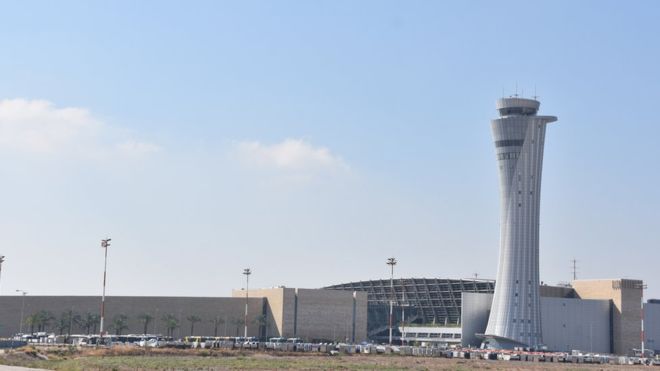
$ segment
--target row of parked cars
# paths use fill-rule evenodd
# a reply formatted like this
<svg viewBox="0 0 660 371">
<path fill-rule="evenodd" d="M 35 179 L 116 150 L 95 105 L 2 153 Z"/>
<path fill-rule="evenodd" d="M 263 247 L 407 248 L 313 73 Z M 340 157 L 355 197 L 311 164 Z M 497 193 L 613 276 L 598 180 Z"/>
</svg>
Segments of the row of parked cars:
<svg viewBox="0 0 660 371">
<path fill-rule="evenodd" d="M 160 335 L 148 334 L 106 335 L 102 337 L 98 335 L 82 335 L 78 334 L 66 335 L 57 335 L 53 333 L 40 332 L 31 334 L 16 334 L 12 340 L 35 344 L 68 344 L 84 346 L 91 345 L 132 345 L 144 347 L 166 347 L 189 348 L 231 347 L 252 348 L 258 348 L 260 343 L 269 348 L 275 348 L 279 345 L 284 344 L 298 344 L 303 342 L 300 338 L 290 338 L 276 337 L 270 338 L 266 341 L 260 341 L 257 337 L 201 336 L 189 336 L 179 339 Z"/>
</svg>

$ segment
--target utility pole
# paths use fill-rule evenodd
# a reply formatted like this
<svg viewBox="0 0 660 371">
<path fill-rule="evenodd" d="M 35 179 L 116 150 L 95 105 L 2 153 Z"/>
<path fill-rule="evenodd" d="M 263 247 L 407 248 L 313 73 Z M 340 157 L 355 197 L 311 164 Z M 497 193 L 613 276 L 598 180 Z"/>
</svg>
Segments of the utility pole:
<svg viewBox="0 0 660 371">
<path fill-rule="evenodd" d="M 110 245 L 111 238 L 101 240 L 101 246 L 104 250 L 104 262 L 103 283 L 102 296 L 101 305 L 100 328 L 100 340 L 102 340 L 104 333 L 104 329 L 105 307 L 105 300 L 106 282 L 107 260 L 107 254 L 108 248 Z"/>
<path fill-rule="evenodd" d="M 23 290 L 18 290 L 17 288 L 16 292 L 20 292 L 22 295 L 22 302 L 21 309 L 19 329 L 19 333 L 23 334 L 24 311 L 25 303 L 25 296 L 26 296 L 28 292 Z"/>
<path fill-rule="evenodd" d="M 246 281 L 245 300 L 245 304 L 244 325 L 244 337 L 247 338 L 248 318 L 248 306 L 249 292 L 248 294 L 249 288 L 249 276 L 250 276 L 252 272 L 251 272 L 250 268 L 245 268 L 243 272 L 243 273 L 246 277 Z"/>
<path fill-rule="evenodd" d="M 389 320 L 389 345 L 392 345 L 393 327 L 393 308 L 395 297 L 393 282 L 393 276 L 394 266 L 398 263 L 394 257 L 388 258 L 388 259 L 386 264 L 390 266 L 391 270 L 390 289 L 391 289 L 392 297 L 390 301 Z"/>
</svg>

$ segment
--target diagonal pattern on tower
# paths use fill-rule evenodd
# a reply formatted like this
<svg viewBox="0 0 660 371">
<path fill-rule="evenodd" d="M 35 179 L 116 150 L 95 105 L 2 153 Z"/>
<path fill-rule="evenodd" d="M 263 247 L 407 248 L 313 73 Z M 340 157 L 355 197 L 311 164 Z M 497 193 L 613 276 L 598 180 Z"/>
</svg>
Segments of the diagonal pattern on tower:
<svg viewBox="0 0 660 371">
<path fill-rule="evenodd" d="M 536 115 L 541 103 L 537 100 L 514 97 L 498 99 L 497 106 L 500 116 L 491 122 L 500 178 L 501 217 L 500 226 L 500 250 L 498 270 L 493 301 L 485 334 L 487 345 L 498 348 L 510 348 L 516 346 L 536 347 L 542 344 L 539 286 L 539 225 L 541 178 L 546 125 L 557 120 L 555 116 L 542 116 Z"/>
</svg>

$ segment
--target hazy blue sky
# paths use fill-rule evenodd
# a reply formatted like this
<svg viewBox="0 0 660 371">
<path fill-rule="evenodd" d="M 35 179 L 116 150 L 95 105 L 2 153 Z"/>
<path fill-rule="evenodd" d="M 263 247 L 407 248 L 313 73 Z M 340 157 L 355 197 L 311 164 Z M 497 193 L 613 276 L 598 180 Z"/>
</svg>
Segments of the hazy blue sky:
<svg viewBox="0 0 660 371">
<path fill-rule="evenodd" d="M 649 284 L 648 296 L 660 297 L 660 111 L 660 2 L 556 1 L 541 2 L 473 1 L 234 1 L 111 1 L 5 2 L 0 13 L 0 250 L 8 258 L 2 269 L 1 294 L 24 288 L 32 294 L 99 294 L 103 261 L 100 239 L 110 237 L 108 288 L 109 295 L 230 295 L 230 289 L 243 287 L 242 268 L 252 267 L 251 287 L 316 287 L 350 281 L 389 277 L 385 258 L 397 256 L 396 277 L 496 277 L 499 232 L 499 183 L 489 121 L 496 116 L 495 100 L 504 94 L 540 95 L 542 113 L 560 117 L 547 130 L 541 218 L 541 279 L 549 284 L 571 279 L 570 259 L 577 258 L 580 278 L 641 278 Z"/>
</svg>

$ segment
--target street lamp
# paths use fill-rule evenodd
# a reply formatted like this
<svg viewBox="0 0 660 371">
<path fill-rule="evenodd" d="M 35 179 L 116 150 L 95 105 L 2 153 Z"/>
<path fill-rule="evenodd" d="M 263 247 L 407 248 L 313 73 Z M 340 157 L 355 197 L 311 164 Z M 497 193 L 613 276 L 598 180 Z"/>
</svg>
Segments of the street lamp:
<svg viewBox="0 0 660 371">
<path fill-rule="evenodd" d="M 17 289 L 16 292 L 18 292 L 22 294 L 22 302 L 21 309 L 19 329 L 19 333 L 23 333 L 24 310 L 25 304 L 25 296 L 27 295 L 27 291 Z"/>
<path fill-rule="evenodd" d="M 244 325 L 244 337 L 247 338 L 248 318 L 248 304 L 249 292 L 248 294 L 249 288 L 249 277 L 252 272 L 251 272 L 250 268 L 245 268 L 242 274 L 246 276 L 246 281 L 245 300 L 245 304 Z"/>
<path fill-rule="evenodd" d="M 390 301 L 389 320 L 389 345 L 392 345 L 393 318 L 393 307 L 395 298 L 393 282 L 393 275 L 394 267 L 397 263 L 396 259 L 393 257 L 387 259 L 387 263 L 386 264 L 390 266 L 391 270 L 390 289 L 391 289 L 392 297 Z"/>
<path fill-rule="evenodd" d="M 110 245 L 111 238 L 101 240 L 101 246 L 104 250 L 104 264 L 103 281 L 102 298 L 101 305 L 100 328 L 100 336 L 102 339 L 104 332 L 104 328 L 105 306 L 105 298 L 106 282 L 107 260 L 107 249 Z"/>
</svg>

